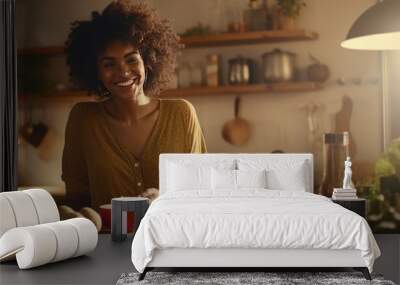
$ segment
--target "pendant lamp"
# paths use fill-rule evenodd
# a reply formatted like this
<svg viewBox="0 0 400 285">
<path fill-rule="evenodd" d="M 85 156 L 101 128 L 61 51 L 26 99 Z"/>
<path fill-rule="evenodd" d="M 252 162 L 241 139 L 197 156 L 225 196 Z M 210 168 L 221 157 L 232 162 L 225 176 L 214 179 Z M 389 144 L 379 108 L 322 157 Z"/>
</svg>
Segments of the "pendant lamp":
<svg viewBox="0 0 400 285">
<path fill-rule="evenodd" d="M 384 0 L 369 8 L 362 14 L 359 17 L 353 24 L 349 31 L 345 40 L 340 44 L 344 48 L 362 50 L 393 50 L 400 49 L 400 0 Z"/>
</svg>

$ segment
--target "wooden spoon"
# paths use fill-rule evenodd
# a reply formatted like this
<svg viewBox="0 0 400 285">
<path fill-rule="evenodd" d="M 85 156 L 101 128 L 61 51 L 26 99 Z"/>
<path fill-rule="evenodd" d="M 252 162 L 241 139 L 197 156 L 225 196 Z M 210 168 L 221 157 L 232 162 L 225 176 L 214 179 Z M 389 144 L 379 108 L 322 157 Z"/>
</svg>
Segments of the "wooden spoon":
<svg viewBox="0 0 400 285">
<path fill-rule="evenodd" d="M 240 98 L 239 96 L 235 98 L 234 112 L 235 118 L 225 123 L 222 130 L 222 136 L 224 140 L 231 144 L 236 145 L 243 145 L 247 142 L 250 137 L 251 133 L 251 129 L 250 125 L 247 120 L 244 119 L 239 116 Z"/>
</svg>

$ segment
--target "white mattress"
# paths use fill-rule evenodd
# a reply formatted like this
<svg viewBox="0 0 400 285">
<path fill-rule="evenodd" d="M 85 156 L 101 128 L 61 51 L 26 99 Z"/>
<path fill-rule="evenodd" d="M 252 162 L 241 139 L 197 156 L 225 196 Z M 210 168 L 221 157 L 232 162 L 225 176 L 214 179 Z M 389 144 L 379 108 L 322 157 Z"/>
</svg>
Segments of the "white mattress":
<svg viewBox="0 0 400 285">
<path fill-rule="evenodd" d="M 371 272 L 374 260 L 381 254 L 366 220 L 358 215 L 335 204 L 325 197 L 305 192 L 285 191 L 258 189 L 248 189 L 233 192 L 223 191 L 217 194 L 199 196 L 197 191 L 190 191 L 166 193 L 153 202 L 139 227 L 132 244 L 132 261 L 138 272 L 143 272 L 144 268 L 152 261 L 156 250 L 176 248 L 185 249 L 229 249 L 322 249 L 345 250 L 359 250 L 366 265 Z"/>
</svg>

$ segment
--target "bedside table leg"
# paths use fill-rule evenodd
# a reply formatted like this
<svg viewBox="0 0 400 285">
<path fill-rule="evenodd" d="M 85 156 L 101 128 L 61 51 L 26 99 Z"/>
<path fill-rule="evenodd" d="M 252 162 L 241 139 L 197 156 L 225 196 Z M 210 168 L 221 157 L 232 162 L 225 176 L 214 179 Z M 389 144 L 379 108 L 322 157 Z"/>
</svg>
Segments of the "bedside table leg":
<svg viewBox="0 0 400 285">
<path fill-rule="evenodd" d="M 357 267 L 353 269 L 356 269 L 354 270 L 360 271 L 362 272 L 366 280 L 372 280 L 371 276 L 367 267 Z"/>
</svg>

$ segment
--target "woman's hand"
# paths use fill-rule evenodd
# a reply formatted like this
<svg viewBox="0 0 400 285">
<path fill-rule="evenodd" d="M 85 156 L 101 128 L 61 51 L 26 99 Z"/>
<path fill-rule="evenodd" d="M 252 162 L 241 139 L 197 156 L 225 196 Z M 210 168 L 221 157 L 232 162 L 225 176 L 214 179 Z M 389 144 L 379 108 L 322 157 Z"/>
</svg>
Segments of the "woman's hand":
<svg viewBox="0 0 400 285">
<path fill-rule="evenodd" d="M 158 198 L 159 194 L 159 190 L 155 188 L 149 188 L 145 190 L 142 194 L 142 196 L 149 199 L 150 201 L 151 202 L 157 198 Z"/>
<path fill-rule="evenodd" d="M 88 219 L 94 223 L 98 232 L 101 230 L 102 224 L 101 218 L 100 216 L 94 209 L 87 207 L 82 208 L 79 212 L 66 205 L 62 205 L 58 207 L 60 215 L 60 219 L 63 220 L 74 218 L 83 217 Z"/>
</svg>

